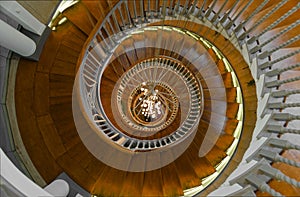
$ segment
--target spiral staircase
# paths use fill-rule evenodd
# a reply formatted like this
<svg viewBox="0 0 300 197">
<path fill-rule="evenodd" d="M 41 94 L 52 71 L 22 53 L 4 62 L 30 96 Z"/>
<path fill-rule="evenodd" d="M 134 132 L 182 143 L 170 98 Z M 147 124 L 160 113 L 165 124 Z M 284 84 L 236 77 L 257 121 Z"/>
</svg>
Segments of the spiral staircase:
<svg viewBox="0 0 300 197">
<path fill-rule="evenodd" d="M 49 183 L 62 172 L 66 173 L 77 183 L 94 196 L 205 196 L 300 196 L 299 111 L 299 51 L 299 13 L 300 3 L 296 0 L 252 0 L 248 1 L 230 0 L 219 1 L 215 0 L 144 0 L 116 1 L 82 0 L 62 12 L 52 24 L 55 29 L 50 35 L 45 45 L 39 61 L 35 62 L 23 58 L 19 60 L 16 72 L 14 94 L 16 114 L 21 140 L 25 148 L 16 147 L 28 169 L 31 164 L 39 173 L 32 171 L 32 179 L 41 185 Z M 26 161 L 27 152 L 32 164 Z M 149 103 L 157 108 L 148 108 Z M 59 25 L 61 18 L 66 22 Z"/>
</svg>

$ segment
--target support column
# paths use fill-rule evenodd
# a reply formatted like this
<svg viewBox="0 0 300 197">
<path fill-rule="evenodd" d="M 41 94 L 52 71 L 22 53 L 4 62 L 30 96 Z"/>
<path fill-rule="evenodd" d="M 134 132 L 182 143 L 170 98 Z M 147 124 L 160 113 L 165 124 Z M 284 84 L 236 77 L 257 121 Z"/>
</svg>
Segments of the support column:
<svg viewBox="0 0 300 197">
<path fill-rule="evenodd" d="M 26 57 L 31 55 L 34 54 L 35 50 L 36 50 L 36 46 L 35 42 L 23 34 L 6 23 L 0 19 L 0 45 L 21 55 Z"/>
<path fill-rule="evenodd" d="M 11 18 L 13 19 L 20 24 L 26 29 L 32 32 L 37 34 L 37 35 L 41 36 L 46 27 L 45 25 L 38 20 L 30 13 L 16 1 L 0 1 L 0 11 L 1 11 Z"/>
</svg>

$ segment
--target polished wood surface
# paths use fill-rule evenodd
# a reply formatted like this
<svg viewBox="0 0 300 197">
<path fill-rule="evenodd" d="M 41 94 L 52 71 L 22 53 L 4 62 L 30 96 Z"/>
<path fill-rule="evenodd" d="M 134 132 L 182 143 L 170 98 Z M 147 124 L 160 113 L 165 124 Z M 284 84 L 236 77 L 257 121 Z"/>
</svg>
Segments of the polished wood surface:
<svg viewBox="0 0 300 197">
<path fill-rule="evenodd" d="M 204 135 L 199 135 L 191 147 L 179 158 L 173 163 L 163 168 L 152 172 L 140 173 L 133 173 L 125 172 L 113 169 L 105 165 L 96 159 L 89 153 L 80 140 L 75 128 L 72 115 L 71 97 L 75 73 L 75 65 L 80 52 L 79 47 L 83 45 L 86 38 L 87 30 L 83 30 L 84 26 L 73 26 L 79 21 L 71 20 L 66 25 L 58 28 L 56 32 L 52 32 L 51 36 L 45 47 L 41 60 L 38 62 L 33 62 L 23 59 L 20 61 L 16 86 L 26 95 L 21 96 L 21 91 L 16 91 L 16 104 L 18 119 L 21 132 L 26 147 L 32 160 L 41 174 L 47 182 L 51 181 L 60 173 L 64 171 L 73 179 L 87 190 L 95 194 L 112 195 L 127 195 L 134 196 L 142 194 L 146 196 L 152 194 L 172 196 L 173 195 L 182 195 L 183 189 L 194 187 L 201 184 L 201 179 L 214 172 L 215 170 L 213 166 L 220 162 L 226 155 L 224 151 L 231 144 L 232 140 L 222 135 L 219 141 L 206 157 L 197 158 L 198 148 Z M 27 100 L 28 107 L 23 105 L 23 96 L 28 99 L 34 97 L 35 99 Z M 206 107 L 207 115 L 202 116 L 209 121 L 209 106 Z M 31 106 L 35 109 L 30 116 L 25 116 L 28 112 L 32 111 Z M 206 99 L 209 100 L 211 95 L 207 89 Z M 24 84 L 22 77 L 29 78 Z M 200 121 L 205 125 L 210 123 Z M 230 102 L 235 102 L 233 98 Z M 198 128 L 206 128 L 202 126 Z"/>
<path fill-rule="evenodd" d="M 233 140 L 232 133 L 237 124 L 236 115 L 238 108 L 236 101 L 236 90 L 233 86 L 231 75 L 227 73 L 223 62 L 218 60 L 211 51 L 208 51 L 218 66 L 218 71 L 221 75 L 226 88 L 226 103 L 219 102 L 220 105 L 227 105 L 226 116 L 227 120 L 221 135 L 212 149 L 205 157 L 199 158 L 197 154 L 209 124 L 217 124 L 218 120 L 210 120 L 211 111 L 211 102 L 220 100 L 225 95 L 220 88 L 208 89 L 203 79 L 204 96 L 206 101 L 204 113 L 199 126 L 195 139 L 183 155 L 170 164 L 160 169 L 143 173 L 136 173 L 117 170 L 105 165 L 94 157 L 85 147 L 77 134 L 72 115 L 72 90 L 78 63 L 82 57 L 82 51 L 88 38 L 116 1 L 91 1 L 87 0 L 79 3 L 62 14 L 70 20 L 52 32 L 46 43 L 39 62 L 35 62 L 24 59 L 20 59 L 16 80 L 15 94 L 16 98 L 16 110 L 20 130 L 24 144 L 34 164 L 47 183 L 51 182 L 58 175 L 64 171 L 77 183 L 90 192 L 107 196 L 147 196 L 151 195 L 160 196 L 172 196 L 183 195 L 183 189 L 196 186 L 201 184 L 201 179 L 215 172 L 214 166 L 220 162 L 226 155 L 225 151 L 231 144 Z M 242 57 L 232 44 L 222 36 L 204 26 L 195 25 L 191 22 L 165 21 L 164 24 L 185 28 L 195 32 L 209 40 L 228 58 L 238 77 L 242 88 L 244 103 L 244 121 L 243 134 L 236 153 L 232 161 L 216 182 L 201 194 L 206 194 L 222 183 L 237 166 L 250 142 L 256 119 L 256 95 L 255 86 L 249 86 L 248 82 L 252 80 L 251 73 Z M 103 79 L 109 84 L 114 83 L 122 73 L 132 65 L 135 59 L 147 54 L 152 54 L 151 48 L 139 51 L 133 50 L 124 56 L 120 56 L 117 63 L 109 67 Z M 286 189 L 282 182 L 271 181 L 270 185 L 275 188 L 279 188 L 286 195 L 299 193 L 298 189 L 292 188 Z M 284 155 L 289 158 L 299 154 L 288 150 Z M 268 3 L 265 10 L 261 12 L 260 16 L 273 7 L 273 4 Z M 284 171 L 287 166 L 280 164 L 273 165 Z M 292 176 L 293 170 L 290 166 L 286 173 Z M 248 15 L 254 10 L 250 7 L 243 17 Z M 270 21 L 261 25 L 258 29 L 264 28 Z M 288 20 L 293 21 L 296 16 L 292 15 Z M 290 8 L 291 4 L 287 4 L 285 9 Z M 283 24 L 277 28 L 280 28 L 288 24 Z M 209 73 L 214 71 L 204 69 Z M 123 68 L 119 67 L 122 61 Z M 201 79 L 202 75 L 196 75 Z"/>
</svg>

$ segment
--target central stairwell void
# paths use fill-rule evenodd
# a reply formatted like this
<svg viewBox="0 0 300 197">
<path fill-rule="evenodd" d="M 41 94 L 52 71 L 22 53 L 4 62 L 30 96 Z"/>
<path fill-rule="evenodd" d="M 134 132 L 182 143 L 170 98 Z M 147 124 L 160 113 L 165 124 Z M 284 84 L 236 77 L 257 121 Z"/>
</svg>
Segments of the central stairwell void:
<svg viewBox="0 0 300 197">
<path fill-rule="evenodd" d="M 182 155 L 195 139 L 199 140 L 195 148 L 191 149 L 189 157 L 195 161 L 207 155 L 222 134 L 222 130 L 228 122 L 228 118 L 237 121 L 236 128 L 232 128 L 231 143 L 228 144 L 227 157 L 210 167 L 218 167 L 217 174 L 221 172 L 234 152 L 240 135 L 243 121 L 243 111 L 242 96 L 237 78 L 232 68 L 223 54 L 208 42 L 190 32 L 171 27 L 153 26 L 127 32 L 128 36 L 120 41 L 114 52 L 105 53 L 101 48 L 100 44 L 90 48 L 77 76 L 79 85 L 74 87 L 74 92 L 80 90 L 81 95 L 74 95 L 73 100 L 75 104 L 73 109 L 76 127 L 85 145 L 93 155 L 106 164 L 123 171 L 142 172 L 160 169 L 169 164 Z M 127 65 L 117 61 L 133 52 L 129 42 L 138 38 L 144 41 L 135 48 L 139 57 L 133 57 Z M 97 127 L 87 131 L 88 126 L 81 122 L 82 115 L 77 119 L 78 111 L 83 111 Z M 199 124 L 204 109 L 209 111 L 205 112 L 207 119 L 208 128 L 203 130 Z M 229 102 L 226 97 L 226 88 L 230 88 L 236 96 Z M 215 97 L 210 94 L 214 91 L 222 92 L 224 96 Z M 169 45 L 156 42 L 162 37 L 169 41 Z M 213 47 L 212 54 L 216 56 L 216 61 L 210 57 L 208 49 Z M 101 141 L 96 137 L 95 132 L 103 136 Z M 81 102 L 84 109 L 74 110 L 74 108 L 80 107 Z M 171 40 L 175 37 L 179 38 L 179 41 Z M 107 157 L 107 155 L 117 155 L 117 157 Z M 217 62 L 223 66 L 218 69 Z M 113 142 L 112 148 L 107 141 Z M 208 107 L 204 107 L 207 98 Z M 201 83 L 207 87 L 203 90 Z M 101 55 L 108 57 L 106 61 Z M 197 167 L 201 169 L 201 162 Z M 208 94 L 204 96 L 205 89 Z M 231 106 L 230 111 L 226 107 Z M 222 74 L 219 69 L 223 69 Z"/>
<path fill-rule="evenodd" d="M 133 172 L 139 172 L 134 176 L 155 171 L 163 171 L 178 159 L 176 170 L 179 179 L 183 176 L 180 190 L 188 195 L 199 192 L 212 182 L 223 170 L 232 156 L 237 146 L 243 125 L 243 98 L 240 86 L 236 75 L 228 60 L 212 43 L 200 36 L 188 30 L 171 26 L 149 26 L 152 21 L 161 22 L 160 17 L 147 20 L 123 29 L 118 27 L 116 13 L 111 11 L 113 21 L 107 16 L 107 21 L 102 23 L 88 46 L 78 71 L 73 92 L 73 114 L 76 127 L 83 143 L 94 156 L 107 165 L 122 171 Z M 209 161 L 207 157 L 209 153 L 213 156 L 212 150 L 217 142 L 225 143 L 218 148 L 221 154 Z M 119 2 L 116 8 L 127 6 L 127 2 Z M 225 133 L 224 128 L 231 123 L 230 133 Z M 206 169 L 209 164 L 211 169 L 204 175 L 201 170 Z M 186 158 L 189 164 L 183 164 L 180 158 Z M 82 118 L 91 123 L 83 124 Z M 112 35 L 108 34 L 106 27 L 111 30 Z M 221 142 L 222 137 L 226 139 L 227 143 Z M 188 165 L 185 170 L 179 166 Z M 94 187 L 96 195 L 98 189 Z M 204 118 L 200 121 L 203 113 Z"/>
</svg>

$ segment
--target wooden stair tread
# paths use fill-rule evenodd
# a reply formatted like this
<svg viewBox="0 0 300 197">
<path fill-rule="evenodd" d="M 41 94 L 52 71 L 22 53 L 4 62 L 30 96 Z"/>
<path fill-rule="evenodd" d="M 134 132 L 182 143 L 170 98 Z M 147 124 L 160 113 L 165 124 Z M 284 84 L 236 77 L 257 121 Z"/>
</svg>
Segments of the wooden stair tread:
<svg viewBox="0 0 300 197">
<path fill-rule="evenodd" d="M 228 119 L 226 123 L 226 125 L 224 131 L 226 133 L 230 135 L 232 135 L 239 122 L 238 120 L 234 119 Z"/>
<path fill-rule="evenodd" d="M 65 96 L 70 96 L 72 95 L 74 79 L 74 76 L 59 75 L 55 74 L 51 74 L 50 77 L 50 97 Z"/>
<path fill-rule="evenodd" d="M 68 92 L 66 95 L 62 93 L 63 89 L 69 89 L 68 91 L 72 90 L 68 80 L 67 79 L 66 84 L 67 85 L 63 86 L 64 80 L 58 81 L 53 81 L 53 77 L 51 78 L 52 74 L 49 79 L 50 81 L 50 87 L 52 90 L 52 96 L 54 96 L 50 98 L 51 112 L 54 112 L 57 106 L 58 107 L 61 103 L 60 107 L 65 106 L 63 105 L 71 102 L 71 97 Z M 65 62 L 63 61 L 61 56 L 58 56 L 56 64 L 53 64 L 53 66 L 48 68 L 49 67 L 39 67 L 40 71 L 44 72 L 48 72 L 49 71 L 53 74 L 57 74 L 61 75 L 72 76 L 72 72 L 71 65 L 73 65 L 73 63 L 69 62 Z M 81 173 L 86 172 L 89 174 L 97 171 L 93 169 L 98 167 L 98 164 L 93 167 L 91 163 L 96 163 L 95 160 L 91 159 L 93 157 L 88 157 L 88 162 L 85 164 L 79 166 L 84 169 Z M 157 194 L 166 194 L 171 195 L 172 193 L 171 189 L 165 188 L 161 190 L 160 189 L 160 188 L 156 188 L 157 190 Z M 68 42 L 63 42 L 61 46 L 65 49 L 60 49 L 63 51 L 67 48 L 69 47 L 70 48 L 76 45 L 73 45 L 72 41 Z M 123 194 L 128 195 L 129 195 L 131 187 L 123 190 Z M 98 11 L 93 11 L 92 12 L 90 8 L 88 8 L 89 12 L 95 17 L 100 12 L 96 13 Z M 141 55 L 140 51 L 136 50 L 133 54 L 135 56 L 140 57 Z M 181 191 L 179 192 L 175 192 L 177 196 L 180 193 L 184 193 L 178 188 L 180 187 L 174 187 L 176 191 Z M 230 101 L 230 105 L 236 105 L 235 100 L 235 98 L 231 100 Z M 141 194 L 145 194 L 151 189 L 143 189 Z M 192 164 L 193 162 L 197 163 L 200 161 L 196 160 L 197 161 L 191 160 L 191 156 L 190 158 L 189 156 L 187 160 L 190 160 Z M 143 183 L 144 186 L 146 183 L 146 174 L 144 174 Z M 199 168 L 196 173 L 199 177 L 200 172 Z M 76 47 L 76 52 L 80 52 L 78 49 L 81 47 Z M 56 121 L 58 121 L 58 119 L 63 117 L 62 115 L 57 118 L 56 117 Z M 155 183 L 158 187 L 162 185 L 163 184 Z M 54 90 L 57 86 L 59 90 L 57 92 Z M 79 182 L 86 185 L 90 183 L 84 183 L 83 181 Z M 227 96 L 227 97 L 231 98 L 235 97 L 231 95 Z M 93 180 L 94 179 L 96 178 L 96 174 L 95 176 L 91 176 Z M 170 183 L 168 182 L 164 182 L 165 184 L 163 185 L 166 185 Z M 136 61 L 134 57 L 130 59 Z M 232 124 L 237 122 L 232 120 Z M 84 157 L 79 160 L 82 161 L 84 160 Z M 63 163 L 61 158 L 60 163 L 61 164 Z M 226 93 L 228 91 L 229 93 L 231 92 L 226 89 Z M 164 180 L 162 178 L 161 182 L 163 183 Z M 81 39 L 81 43 L 83 43 L 83 39 Z M 90 167 L 90 171 L 86 170 Z M 91 190 L 89 186 L 84 188 L 88 188 Z M 84 5 L 85 7 L 89 7 L 85 4 Z M 86 35 L 85 34 L 82 38 L 86 37 Z M 166 51 L 163 51 L 164 54 L 166 54 Z M 63 68 L 66 64 L 66 69 Z M 46 111 L 42 109 L 43 113 Z M 54 113 L 53 115 L 58 114 L 59 113 Z M 120 60 L 119 58 L 120 62 L 122 62 L 121 58 Z M 74 62 L 76 61 L 72 60 L 70 61 Z M 67 65 L 71 66 L 67 68 Z M 37 76 L 42 78 L 42 74 L 41 76 Z M 163 173 L 161 173 L 161 176 L 163 176 Z M 82 176 L 85 178 L 86 176 L 87 175 Z M 149 179 L 149 182 L 151 182 L 151 179 Z M 98 179 L 100 185 L 100 178 L 99 180 Z M 107 193 L 109 190 L 106 189 Z M 147 52 L 148 48 L 147 50 L 146 48 L 146 54 Z M 166 181 L 166 175 L 165 177 L 165 181 Z M 77 177 L 76 181 L 79 178 Z M 178 176 L 176 179 L 177 179 L 178 182 Z M 148 187 L 151 188 L 151 185 Z M 74 52 L 74 56 L 76 56 L 75 54 Z M 53 116 L 53 120 L 55 117 Z M 206 159 L 205 157 L 206 161 L 209 161 Z M 77 27 L 73 28 L 76 29 Z M 141 193 L 137 194 L 140 195 Z M 72 56 L 72 54 L 69 55 Z M 46 74 L 45 77 L 46 79 Z M 42 80 L 41 78 L 40 81 Z M 141 177 L 140 180 L 142 179 Z"/>
<path fill-rule="evenodd" d="M 211 57 L 214 62 L 218 62 L 218 58 L 216 54 L 215 53 L 212 48 L 208 48 L 210 49 L 207 49 L 207 51 Z"/>
<path fill-rule="evenodd" d="M 137 196 L 141 195 L 143 187 L 144 177 L 144 173 L 134 172 L 127 172 L 125 179 L 126 181 L 123 182 L 122 190 L 121 191 L 120 196 Z"/>
<path fill-rule="evenodd" d="M 186 151 L 185 153 L 189 159 L 190 162 L 193 167 L 193 168 L 199 179 L 201 179 L 210 175 L 215 172 L 215 169 L 208 160 L 204 157 L 199 157 L 199 148 L 201 147 L 197 146 L 193 141 L 190 146 Z"/>
<path fill-rule="evenodd" d="M 183 191 L 181 185 L 178 175 L 176 173 L 176 167 L 174 163 L 172 163 L 166 166 L 161 169 L 163 186 L 163 192 L 164 196 L 178 196 L 183 195 Z"/>
<path fill-rule="evenodd" d="M 29 154 L 30 158 L 34 165 L 38 170 L 38 171 L 43 178 L 48 184 L 52 182 L 57 176 L 59 174 L 63 172 L 63 171 L 60 165 L 58 165 L 56 161 L 48 150 L 47 147 L 42 139 L 43 138 L 40 138 L 38 143 L 28 145 L 25 141 L 26 150 L 30 153 Z M 32 126 L 32 130 L 35 130 L 34 126 Z M 45 166 L 45 163 L 47 163 L 47 166 Z"/>
<path fill-rule="evenodd" d="M 237 113 L 239 109 L 240 104 L 238 103 L 228 103 L 227 108 L 226 116 L 231 119 L 235 119 L 237 115 Z"/>
<path fill-rule="evenodd" d="M 108 11 L 108 7 L 107 2 L 103 1 L 93 0 L 83 0 L 82 2 L 89 11 L 93 16 L 96 20 L 101 21 L 104 19 L 107 13 L 104 13 Z"/>
<path fill-rule="evenodd" d="M 186 154 L 182 154 L 181 156 L 174 161 L 176 168 L 176 172 L 178 176 L 181 183 L 181 186 L 183 190 L 201 185 L 201 181 L 197 175 L 197 173 L 195 172 L 191 162 L 190 161 Z"/>
<path fill-rule="evenodd" d="M 231 135 L 227 134 L 223 134 L 221 135 L 220 135 L 216 143 L 216 146 L 225 152 L 230 146 L 235 138 Z"/>
<path fill-rule="evenodd" d="M 49 75 L 45 73 L 41 73 L 37 72 L 35 77 L 34 94 L 34 101 L 35 105 L 34 106 L 34 110 L 37 115 L 44 115 L 48 113 L 49 111 L 49 88 L 50 90 L 49 83 Z"/>
<path fill-rule="evenodd" d="M 227 156 L 225 152 L 221 149 L 216 146 L 215 146 L 206 154 L 205 158 L 206 156 L 207 159 L 211 164 L 213 166 L 217 165 L 219 162 Z"/>
<path fill-rule="evenodd" d="M 230 72 L 226 72 L 228 73 L 222 74 L 222 76 L 224 84 L 225 87 L 228 88 L 233 88 L 234 86 L 232 76 Z"/>
<path fill-rule="evenodd" d="M 121 171 L 108 166 L 105 166 L 105 167 L 102 171 L 101 175 L 98 178 L 96 182 L 92 191 L 92 193 L 97 195 L 104 196 L 119 196 L 121 192 L 122 188 L 122 186 L 126 181 L 130 181 L 131 180 L 126 180 L 126 173 L 125 171 Z"/>
<path fill-rule="evenodd" d="M 55 58 L 60 60 L 75 64 L 77 63 L 78 55 L 79 57 L 79 52 L 76 51 L 69 47 L 65 45 L 61 45 L 58 50 L 57 53 L 56 57 Z"/>
<path fill-rule="evenodd" d="M 226 99 L 228 103 L 236 103 L 236 97 L 237 95 L 236 88 L 226 88 L 226 95 L 227 99 Z"/>
<path fill-rule="evenodd" d="M 75 67 L 76 67 L 74 63 L 67 62 L 62 60 L 56 60 L 53 65 L 50 71 L 51 74 L 61 75 L 65 75 L 75 77 Z"/>
<path fill-rule="evenodd" d="M 89 174 L 94 178 L 97 180 L 104 169 L 105 165 L 106 164 L 104 164 L 94 157 L 93 157 L 89 163 L 85 165 L 85 169 L 87 172 Z M 95 184 L 96 186 L 96 181 Z"/>
<path fill-rule="evenodd" d="M 57 131 L 51 116 L 48 114 L 43 116 L 37 117 L 37 122 L 39 129 L 40 130 L 44 140 L 47 147 L 47 148 L 53 157 L 55 159 L 56 159 L 60 156 L 66 152 L 66 150 L 60 137 Z"/>
<path fill-rule="evenodd" d="M 41 72 L 49 72 L 52 66 L 52 64 L 55 60 L 56 56 L 60 46 L 60 42 L 59 40 L 63 39 L 63 38 L 66 33 L 67 27 L 60 30 L 57 32 L 51 32 L 44 46 L 44 50 L 42 51 L 39 62 L 38 61 L 38 66 L 37 70 Z"/>
<path fill-rule="evenodd" d="M 158 170 L 150 171 L 145 172 L 144 174 L 143 189 L 141 195 L 144 196 L 163 196 L 163 190 L 164 184 L 163 186 L 162 179 L 161 171 L 159 168 Z"/>
<path fill-rule="evenodd" d="M 94 180 L 86 170 L 82 168 L 78 162 L 74 162 L 74 161 L 68 154 L 67 152 L 57 159 L 57 161 L 58 163 L 68 175 L 71 175 L 71 178 L 78 184 L 88 191 L 92 191 L 91 190 L 96 180 Z"/>
<path fill-rule="evenodd" d="M 227 72 L 227 69 L 226 68 L 223 60 L 218 60 L 217 65 L 220 73 L 223 74 Z"/>
<path fill-rule="evenodd" d="M 69 8 L 64 11 L 63 10 L 63 15 L 67 17 L 68 21 L 69 20 L 83 32 L 87 35 L 89 35 L 93 29 L 93 28 L 96 24 L 96 20 L 95 19 L 85 6 L 80 2 L 76 4 Z M 80 13 L 80 15 L 76 14 L 79 13 Z"/>
<path fill-rule="evenodd" d="M 75 39 L 79 39 L 83 41 L 84 43 L 87 40 L 88 36 L 75 25 L 70 21 L 69 24 L 70 22 L 69 26 L 71 27 L 68 28 L 68 32 L 65 37 L 65 38 L 69 38 L 71 34 L 74 38 Z"/>
<path fill-rule="evenodd" d="M 68 96 L 63 96 L 59 97 L 50 97 L 49 100 L 49 105 L 53 105 L 62 104 L 71 103 L 72 101 L 72 97 Z"/>
<path fill-rule="evenodd" d="M 43 137 L 38 126 L 36 117 L 33 113 L 31 109 L 33 98 L 27 94 L 23 94 L 26 92 L 21 92 L 16 94 L 16 97 L 19 97 L 21 100 L 16 99 L 16 104 L 18 123 L 20 130 L 23 142 L 30 157 L 36 168 L 39 169 L 39 172 L 47 183 L 51 181 L 58 175 L 56 174 L 61 172 L 61 168 L 57 165 L 53 157 L 49 151 L 43 139 Z M 45 168 L 44 163 L 51 164 L 51 169 Z M 21 114 L 26 114 L 26 117 L 25 117 Z M 49 169 L 52 172 L 48 172 Z"/>
<path fill-rule="evenodd" d="M 32 91 L 34 87 L 35 74 L 37 67 L 37 62 L 32 63 L 31 61 L 21 58 L 19 64 L 23 66 L 18 66 L 18 68 L 16 76 L 15 94 L 17 94 L 20 92 L 28 91 L 28 94 L 32 94 L 33 93 L 29 91 Z"/>
</svg>

